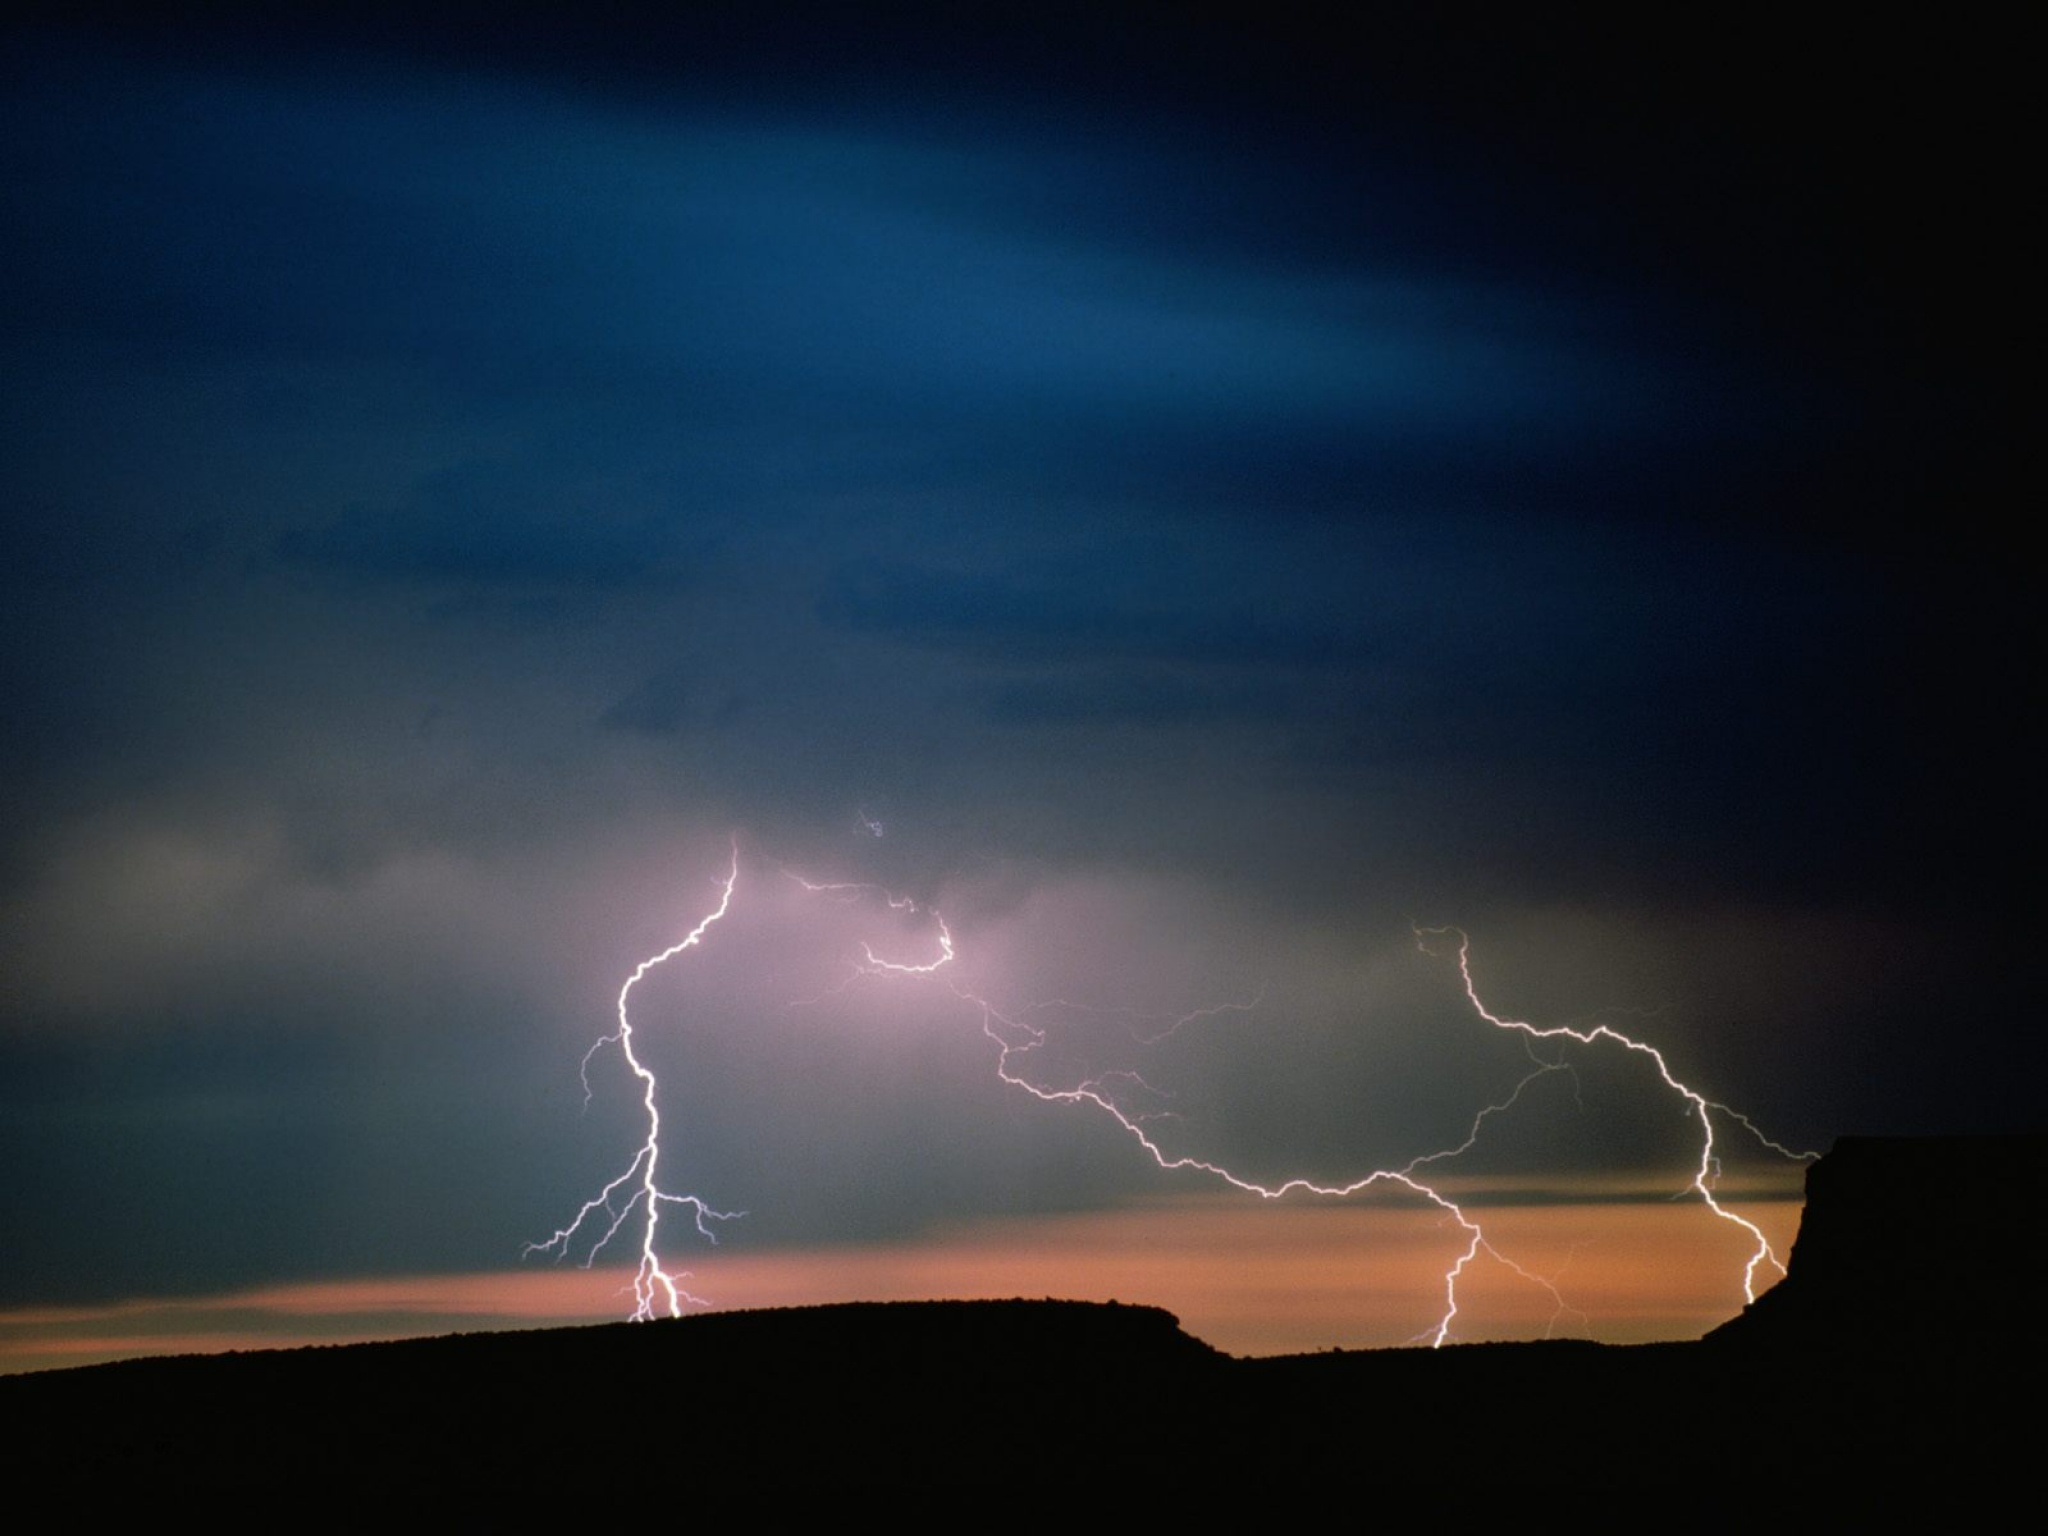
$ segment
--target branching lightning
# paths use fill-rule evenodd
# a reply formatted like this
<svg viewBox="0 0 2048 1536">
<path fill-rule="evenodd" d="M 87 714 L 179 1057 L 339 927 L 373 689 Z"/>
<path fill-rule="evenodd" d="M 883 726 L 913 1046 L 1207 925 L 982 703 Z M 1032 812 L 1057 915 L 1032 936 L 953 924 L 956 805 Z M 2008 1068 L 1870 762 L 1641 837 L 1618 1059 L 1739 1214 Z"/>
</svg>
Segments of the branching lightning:
<svg viewBox="0 0 2048 1536">
<path fill-rule="evenodd" d="M 701 1306 L 707 1303 L 685 1291 L 660 1262 L 656 1242 L 662 1204 L 683 1205 L 693 1212 L 697 1229 L 708 1241 L 717 1241 L 711 1223 L 732 1219 L 744 1213 L 716 1211 L 698 1196 L 665 1192 L 658 1183 L 661 1126 L 657 1079 L 636 1054 L 628 1004 L 632 989 L 655 967 L 700 944 L 709 928 L 728 913 L 738 879 L 738 845 L 734 838 L 731 862 L 716 906 L 680 941 L 640 963 L 622 985 L 616 1002 L 617 1030 L 598 1039 L 585 1054 L 580 1068 L 587 1106 L 591 1095 L 588 1073 L 591 1058 L 604 1046 L 617 1043 L 631 1072 L 641 1081 L 647 1121 L 647 1135 L 629 1166 L 581 1207 L 575 1218 L 543 1242 L 526 1245 L 525 1253 L 548 1252 L 559 1258 L 567 1255 L 587 1224 L 604 1228 L 585 1253 L 586 1268 L 636 1210 L 642 1214 L 640 1260 L 635 1279 L 635 1321 L 654 1318 L 661 1303 L 669 1316 L 679 1315 L 685 1303 Z"/>
<path fill-rule="evenodd" d="M 1482 1022 L 1522 1038 L 1531 1067 L 1506 1096 L 1477 1110 L 1461 1142 L 1337 1183 L 1295 1176 L 1275 1183 L 1251 1178 L 1215 1160 L 1167 1150 L 1150 1127 L 1161 1115 L 1126 1102 L 1158 1093 L 1135 1072 L 1120 1069 L 1057 1085 L 1036 1079 L 1027 1069 L 1049 1041 L 1047 1031 L 1031 1019 L 1049 1009 L 1105 1015 L 1125 1012 L 1049 1002 L 1009 1012 L 957 982 L 954 932 L 938 911 L 870 884 L 814 882 L 790 873 L 789 878 L 811 895 L 842 902 L 879 901 L 895 912 L 929 920 L 936 950 L 925 959 L 888 958 L 866 943 L 842 988 L 864 979 L 938 983 L 975 1015 L 994 1053 L 995 1074 L 1003 1083 L 1044 1103 L 1085 1106 L 1110 1118 L 1163 1172 L 1196 1174 L 1267 1201 L 1302 1196 L 1343 1200 L 1375 1190 L 1401 1191 L 1435 1208 L 1459 1233 L 1459 1249 L 1444 1269 L 1442 1314 L 1418 1339 L 1437 1347 L 1453 1339 L 1463 1277 L 1484 1256 L 1550 1296 L 1555 1320 L 1573 1311 L 1552 1278 L 1534 1273 L 1498 1250 L 1474 1215 L 1448 1194 L 1434 1166 L 1453 1161 L 1476 1146 L 1489 1121 L 1514 1109 L 1534 1082 L 1571 1065 L 1536 1049 L 1540 1043 L 1612 1048 L 1647 1058 L 1665 1089 L 1680 1100 L 1699 1129 L 1699 1158 L 1683 1193 L 1697 1195 L 1713 1216 L 1742 1230 L 1752 1245 L 1743 1273 L 1744 1297 L 1754 1301 L 1760 1268 L 1785 1269 L 1760 1227 L 1715 1199 L 1719 1169 L 1715 1117 L 1737 1125 L 1768 1150 L 1795 1161 L 1816 1157 L 1773 1141 L 1745 1116 L 1681 1082 L 1660 1050 L 1607 1024 L 1541 1026 L 1496 1014 L 1482 1001 L 1472 974 L 1469 937 L 1457 928 L 1416 928 L 1420 952 L 1437 959 L 1452 951 L 1465 999 Z M 590 1101 L 589 1062 L 602 1049 L 616 1043 L 641 1086 L 648 1133 L 631 1163 L 547 1240 L 526 1249 L 563 1256 L 586 1240 L 586 1266 L 637 1213 L 641 1223 L 634 1319 L 678 1314 L 685 1304 L 702 1306 L 662 1264 L 655 1244 L 662 1205 L 688 1206 L 701 1236 L 716 1242 L 715 1224 L 741 1214 L 716 1210 L 698 1196 L 669 1192 L 658 1184 L 660 1124 L 657 1079 L 636 1054 L 628 1004 L 633 987 L 655 967 L 698 945 L 731 907 L 740 876 L 737 840 L 717 904 L 679 943 L 641 962 L 622 985 L 617 1001 L 618 1028 L 597 1040 L 583 1058 L 584 1101 Z M 1199 1020 L 1256 1009 L 1258 996 L 1192 1011 L 1147 1032 L 1130 1031 L 1139 1045 L 1155 1045 Z M 861 817 L 874 836 L 881 830 Z"/>
<path fill-rule="evenodd" d="M 1665 1057 L 1657 1049 L 1602 1023 L 1583 1030 L 1562 1025 L 1543 1027 L 1493 1014 L 1480 999 L 1471 973 L 1468 936 L 1460 929 L 1416 929 L 1417 943 L 1429 954 L 1429 939 L 1456 935 L 1456 961 L 1465 994 L 1477 1015 L 1496 1028 L 1521 1033 L 1530 1040 L 1570 1040 L 1589 1046 L 1604 1041 L 1649 1058 L 1666 1087 L 1685 1101 L 1701 1126 L 1700 1158 L 1689 1186 L 1716 1217 L 1746 1231 L 1755 1244 L 1744 1270 L 1745 1301 L 1755 1301 L 1758 1268 L 1768 1263 L 1782 1274 L 1785 1268 L 1760 1228 L 1716 1201 L 1713 1186 L 1719 1172 L 1713 1116 L 1716 1112 L 1737 1123 L 1766 1148 L 1790 1159 L 1811 1160 L 1819 1154 L 1795 1151 L 1767 1137 L 1747 1116 L 1705 1097 L 1674 1076 Z"/>
</svg>

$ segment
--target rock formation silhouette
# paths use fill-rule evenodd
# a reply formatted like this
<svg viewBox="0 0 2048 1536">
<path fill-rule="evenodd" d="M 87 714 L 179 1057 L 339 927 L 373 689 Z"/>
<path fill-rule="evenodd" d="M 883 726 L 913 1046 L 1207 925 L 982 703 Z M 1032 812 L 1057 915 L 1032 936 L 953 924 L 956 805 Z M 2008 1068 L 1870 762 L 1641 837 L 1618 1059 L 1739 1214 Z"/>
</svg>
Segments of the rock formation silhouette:
<svg viewBox="0 0 2048 1536">
<path fill-rule="evenodd" d="M 2026 1229 L 2048 1174 L 2048 1138 L 1894 1141 L 1849 1138 L 1809 1171 L 1807 1212 L 1786 1281 L 1701 1343 L 1616 1347 L 1569 1341 L 1232 1360 L 1186 1334 L 1158 1308 L 1049 1301 L 893 1303 L 708 1315 L 674 1321 L 208 1357 L 154 1359 L 0 1379 L 0 1410 L 19 1469 L 85 1489 L 291 1495 L 334 1488 L 362 1498 L 462 1497 L 470 1514 L 559 1495 L 589 1513 L 633 1512 L 653 1476 L 683 1492 L 708 1480 L 729 1486 L 1008 1487 L 1044 1493 L 1105 1485 L 1169 1499 L 1220 1486 L 1299 1504 L 1308 1489 L 1378 1477 L 1454 1508 L 1478 1491 L 1555 1500 L 1563 1489 L 1683 1499 L 1683 1519 L 1749 1507 L 1763 1487 L 1788 1482 L 1836 1502 L 1934 1490 L 1966 1512 L 2029 1476 L 2039 1439 L 2031 1397 L 2044 1356 Z"/>
</svg>

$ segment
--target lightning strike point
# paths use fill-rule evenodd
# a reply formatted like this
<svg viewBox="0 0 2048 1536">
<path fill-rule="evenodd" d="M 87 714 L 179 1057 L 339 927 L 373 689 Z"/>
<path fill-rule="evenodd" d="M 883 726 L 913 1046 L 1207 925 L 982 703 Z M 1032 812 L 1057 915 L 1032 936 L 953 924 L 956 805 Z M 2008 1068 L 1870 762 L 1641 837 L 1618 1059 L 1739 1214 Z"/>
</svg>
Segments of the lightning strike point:
<svg viewBox="0 0 2048 1536">
<path fill-rule="evenodd" d="M 586 1224 L 605 1226 L 584 1254 L 583 1265 L 588 1268 L 637 1210 L 641 1217 L 640 1256 L 634 1282 L 635 1322 L 661 1315 L 680 1316 L 684 1306 L 709 1305 L 678 1285 L 683 1275 L 670 1273 L 661 1263 L 656 1242 L 663 1204 L 683 1205 L 692 1211 L 697 1232 L 715 1245 L 718 1238 L 712 1223 L 735 1219 L 745 1213 L 717 1211 L 699 1196 L 665 1191 L 658 1182 L 661 1125 L 656 1075 L 637 1056 L 628 1004 L 633 989 L 652 969 L 699 945 L 710 928 L 728 913 L 738 881 L 737 837 L 731 843 L 731 860 L 716 906 L 674 945 L 640 962 L 622 985 L 616 1001 L 617 1031 L 599 1038 L 584 1055 L 580 1068 L 587 1108 L 590 1097 L 589 1062 L 601 1048 L 616 1041 L 632 1073 L 640 1080 L 648 1134 L 628 1167 L 582 1206 L 574 1218 L 545 1241 L 526 1245 L 523 1254 L 552 1253 L 558 1260 L 568 1255 Z"/>
</svg>

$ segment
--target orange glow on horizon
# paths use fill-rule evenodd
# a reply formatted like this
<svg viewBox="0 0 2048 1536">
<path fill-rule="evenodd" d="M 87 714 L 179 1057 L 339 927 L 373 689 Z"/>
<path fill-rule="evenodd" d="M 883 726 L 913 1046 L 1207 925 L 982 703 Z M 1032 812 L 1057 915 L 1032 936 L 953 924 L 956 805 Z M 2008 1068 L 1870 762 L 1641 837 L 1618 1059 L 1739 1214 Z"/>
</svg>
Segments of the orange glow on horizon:
<svg viewBox="0 0 2048 1536">
<path fill-rule="evenodd" d="M 1272 1208 L 1212 1196 L 1113 1211 L 977 1223 L 888 1244 L 745 1253 L 732 1247 L 695 1256 L 693 1284 L 731 1310 L 841 1302 L 1039 1296 L 1158 1305 L 1176 1314 L 1188 1332 L 1235 1356 L 1405 1345 L 1425 1336 L 1442 1309 L 1444 1269 L 1460 1240 L 1437 1211 L 1302 1203 Z M 137 1356 L 304 1346 L 449 1333 L 618 1321 L 632 1309 L 632 1268 L 531 1267 L 500 1272 L 277 1284 L 215 1297 L 27 1308 L 0 1313 L 0 1372 L 35 1370 Z M 1526 1271 L 1553 1280 L 1573 1311 L 1559 1313 L 1549 1293 L 1489 1259 L 1477 1261 L 1462 1280 L 1456 1340 L 1589 1336 L 1616 1343 L 1695 1338 L 1740 1311 L 1742 1244 L 1690 1202 L 1638 1200 L 1486 1206 L 1481 1213 L 1491 1241 Z M 1803 1207 L 1794 1200 L 1728 1200 L 1787 1254 Z"/>
</svg>

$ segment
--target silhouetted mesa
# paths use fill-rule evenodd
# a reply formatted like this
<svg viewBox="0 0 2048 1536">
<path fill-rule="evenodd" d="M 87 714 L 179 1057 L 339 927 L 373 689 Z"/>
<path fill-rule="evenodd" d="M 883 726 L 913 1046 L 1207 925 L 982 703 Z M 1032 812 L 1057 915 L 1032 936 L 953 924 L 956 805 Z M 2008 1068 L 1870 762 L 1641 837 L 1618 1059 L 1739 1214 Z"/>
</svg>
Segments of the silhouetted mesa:
<svg viewBox="0 0 2048 1536">
<path fill-rule="evenodd" d="M 1953 1138 L 1842 1138 L 1807 1173 L 1805 1210 L 1784 1280 L 1708 1337 L 1717 1344 L 1750 1348 L 1906 1349 L 2004 1349 L 2048 1343 L 2048 1324 L 2034 1300 L 2040 1291 L 2031 1230 L 2048 1192 L 2048 1136 Z"/>
<path fill-rule="evenodd" d="M 702 1315 L 679 1320 L 235 1355 L 144 1360 L 0 1379 L 0 1413 L 18 1469 L 44 1482 L 87 1491 L 127 1488 L 155 1501 L 176 1491 L 348 1492 L 360 1497 L 461 1496 L 466 1515 L 569 1497 L 586 1516 L 637 1511 L 653 1479 L 687 1498 L 711 1486 L 774 1493 L 792 1485 L 999 1486 L 1041 1494 L 1104 1486 L 1154 1499 L 1256 1492 L 1266 1506 L 1367 1475 L 1396 1480 L 1451 1508 L 1488 1484 L 1518 1499 L 1570 1485 L 1610 1500 L 1621 1487 L 1682 1497 L 1687 1514 L 1786 1480 L 1827 1501 L 1938 1486 L 1954 1514 L 1987 1507 L 1998 1490 L 2032 1475 L 2039 1440 L 2029 1402 L 2045 1353 L 2022 1243 L 2048 1173 L 2048 1138 L 1844 1142 L 1808 1172 L 1808 1206 L 1787 1279 L 1705 1343 L 1615 1347 L 1569 1342 L 1231 1359 L 1186 1334 L 1158 1308 L 1051 1301 L 893 1303 Z"/>
</svg>

